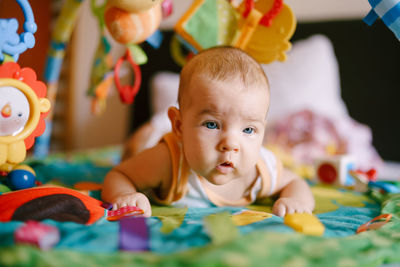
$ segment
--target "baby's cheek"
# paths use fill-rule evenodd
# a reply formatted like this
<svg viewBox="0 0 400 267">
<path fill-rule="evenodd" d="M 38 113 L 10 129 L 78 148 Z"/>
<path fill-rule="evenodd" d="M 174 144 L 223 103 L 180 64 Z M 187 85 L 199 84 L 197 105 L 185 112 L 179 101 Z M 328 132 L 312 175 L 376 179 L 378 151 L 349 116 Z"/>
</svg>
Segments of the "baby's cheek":
<svg viewBox="0 0 400 267">
<path fill-rule="evenodd" d="M 256 163 L 260 156 L 261 150 L 261 143 L 259 143 L 255 141 L 256 142 L 252 142 L 248 143 L 244 150 L 244 158 L 251 164 Z"/>
</svg>

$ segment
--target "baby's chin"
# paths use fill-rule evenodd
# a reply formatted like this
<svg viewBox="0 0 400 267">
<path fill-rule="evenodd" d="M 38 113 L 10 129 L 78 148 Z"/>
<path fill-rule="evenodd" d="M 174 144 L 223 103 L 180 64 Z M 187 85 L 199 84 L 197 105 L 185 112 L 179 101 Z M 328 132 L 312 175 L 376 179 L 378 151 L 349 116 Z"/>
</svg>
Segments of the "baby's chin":
<svg viewBox="0 0 400 267">
<path fill-rule="evenodd" d="M 214 185 L 224 185 L 238 178 L 233 177 L 230 175 L 224 175 L 220 174 L 218 175 L 214 175 L 210 177 L 205 177 L 206 180 L 210 183 Z"/>
</svg>

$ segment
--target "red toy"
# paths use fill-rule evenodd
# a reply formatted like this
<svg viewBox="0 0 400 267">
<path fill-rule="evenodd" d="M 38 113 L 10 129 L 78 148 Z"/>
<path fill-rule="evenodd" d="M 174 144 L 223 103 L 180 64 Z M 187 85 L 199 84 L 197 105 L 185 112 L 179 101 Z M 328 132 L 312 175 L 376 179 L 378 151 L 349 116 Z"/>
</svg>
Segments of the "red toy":
<svg viewBox="0 0 400 267">
<path fill-rule="evenodd" d="M 48 250 L 54 246 L 58 243 L 60 239 L 60 235 L 59 230 L 55 227 L 48 225 L 35 221 L 27 221 L 24 225 L 17 229 L 14 234 L 15 243 L 20 244 L 29 244 L 34 245 L 44 250 Z"/>
<path fill-rule="evenodd" d="M 123 218 L 135 216 L 144 214 L 143 210 L 134 206 L 125 206 L 127 207 L 123 207 L 116 210 L 109 210 L 107 213 L 107 220 L 110 221 L 115 221 L 119 220 Z"/>
</svg>

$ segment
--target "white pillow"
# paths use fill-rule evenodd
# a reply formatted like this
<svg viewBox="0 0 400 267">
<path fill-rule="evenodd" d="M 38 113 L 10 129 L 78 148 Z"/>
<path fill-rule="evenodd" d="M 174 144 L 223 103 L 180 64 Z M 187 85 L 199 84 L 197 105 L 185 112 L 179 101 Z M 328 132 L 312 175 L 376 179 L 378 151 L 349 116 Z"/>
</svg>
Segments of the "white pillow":
<svg viewBox="0 0 400 267">
<path fill-rule="evenodd" d="M 144 145 L 143 143 L 142 149 L 148 148 L 152 147 L 157 144 L 163 135 L 171 131 L 171 125 L 167 114 L 169 106 L 178 106 L 177 100 L 178 96 L 179 80 L 179 74 L 174 73 L 165 71 L 166 72 L 160 72 L 155 74 L 152 79 L 150 85 L 151 89 L 150 94 L 152 110 L 152 116 L 150 122 L 154 130 L 148 137 Z"/>
<path fill-rule="evenodd" d="M 298 41 L 294 43 L 291 51 L 289 51 L 287 60 L 283 62 L 276 61 L 270 64 L 262 66 L 268 77 L 271 89 L 271 101 L 268 120 L 272 121 L 304 109 L 308 109 L 317 113 L 333 118 L 339 118 L 343 116 L 348 116 L 348 111 L 341 97 L 340 81 L 338 65 L 331 42 L 328 38 L 322 35 L 315 35 L 306 39 Z"/>
<path fill-rule="evenodd" d="M 151 100 L 152 114 L 162 113 L 167 111 L 170 106 L 177 106 L 178 91 L 179 85 L 179 74 L 172 72 L 162 71 L 164 72 L 159 72 L 154 75 L 151 80 L 150 84 L 151 94 L 150 96 Z"/>
</svg>

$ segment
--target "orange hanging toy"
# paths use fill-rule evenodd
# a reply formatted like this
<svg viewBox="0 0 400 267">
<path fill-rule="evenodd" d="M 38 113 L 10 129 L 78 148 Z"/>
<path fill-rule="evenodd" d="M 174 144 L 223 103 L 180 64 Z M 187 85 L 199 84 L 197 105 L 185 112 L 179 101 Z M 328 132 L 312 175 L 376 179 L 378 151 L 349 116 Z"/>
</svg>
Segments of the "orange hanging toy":
<svg viewBox="0 0 400 267">
<path fill-rule="evenodd" d="M 106 5 L 104 15 L 104 20 L 107 27 L 113 38 L 117 41 L 128 46 L 125 55 L 119 59 L 114 70 L 114 79 L 119 92 L 121 101 L 129 104 L 133 102 L 135 97 L 139 90 L 141 81 L 141 73 L 137 62 L 135 62 L 135 53 L 139 53 L 143 56 L 144 52 L 138 47 L 133 48 L 133 45 L 143 42 L 156 32 L 162 18 L 162 8 L 161 4 L 162 0 L 109 0 Z M 122 86 L 120 83 L 119 72 L 120 66 L 124 60 L 128 61 L 134 72 L 134 83 L 132 86 L 126 85 Z"/>
</svg>

